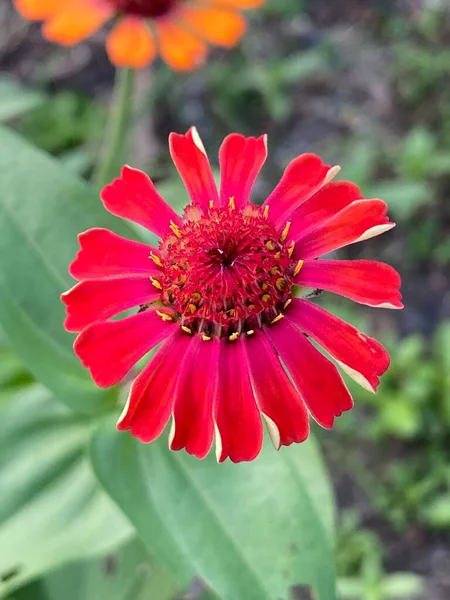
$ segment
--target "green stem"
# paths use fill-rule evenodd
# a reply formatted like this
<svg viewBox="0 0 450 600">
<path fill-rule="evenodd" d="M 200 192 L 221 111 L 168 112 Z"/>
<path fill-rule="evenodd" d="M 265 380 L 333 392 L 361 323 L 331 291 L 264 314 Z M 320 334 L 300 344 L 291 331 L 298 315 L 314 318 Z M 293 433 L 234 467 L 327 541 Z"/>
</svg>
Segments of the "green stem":
<svg viewBox="0 0 450 600">
<path fill-rule="evenodd" d="M 95 186 L 100 189 L 118 175 L 120 168 L 123 164 L 127 148 L 127 144 L 132 110 L 133 92 L 135 71 L 131 69 L 117 69 L 112 102 L 100 159 L 94 172 L 93 179 Z"/>
</svg>

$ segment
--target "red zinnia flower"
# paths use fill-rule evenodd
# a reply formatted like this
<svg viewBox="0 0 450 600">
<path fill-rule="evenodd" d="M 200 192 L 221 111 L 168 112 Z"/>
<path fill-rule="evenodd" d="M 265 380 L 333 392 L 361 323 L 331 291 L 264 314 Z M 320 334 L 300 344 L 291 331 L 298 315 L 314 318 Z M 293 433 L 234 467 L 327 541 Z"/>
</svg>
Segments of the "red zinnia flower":
<svg viewBox="0 0 450 600">
<path fill-rule="evenodd" d="M 146 227 L 161 238 L 158 248 L 125 239 L 105 229 L 92 229 L 78 236 L 81 248 L 69 271 L 80 282 L 61 297 L 67 306 L 66 330 L 79 333 L 73 348 L 98 385 L 107 387 L 118 383 L 149 350 L 162 343 L 153 358 L 136 378 L 117 426 L 147 443 L 159 437 L 171 416 L 170 449 L 183 449 L 200 458 L 207 456 L 215 436 L 218 460 L 247 461 L 257 457 L 263 440 L 262 416 L 275 447 L 305 440 L 309 432 L 309 412 L 322 427 L 331 428 L 335 417 L 352 407 L 352 399 L 335 365 L 309 341 L 318 342 L 350 376 L 374 392 L 389 364 L 389 356 L 381 344 L 306 299 L 294 298 L 296 291 L 328 290 L 369 306 L 401 308 L 398 273 L 388 265 L 370 260 L 315 260 L 323 254 L 382 233 L 395 226 L 386 216 L 386 205 L 382 200 L 365 200 L 356 185 L 348 182 L 330 182 L 338 169 L 325 165 L 319 157 L 309 153 L 297 157 L 288 167 L 276 188 L 260 208 L 250 202 L 251 189 L 267 155 L 266 136 L 255 138 L 233 134 L 226 138 L 220 150 L 221 190 L 217 190 L 206 154 L 195 127 L 185 135 L 170 135 L 170 152 L 192 200 L 180 217 L 157 192 L 151 180 L 140 171 L 124 166 L 122 176 L 106 187 L 101 196 L 105 207 L 112 213 Z M 109 320 L 120 312 L 140 305 L 139 313 L 119 320 Z"/>
<path fill-rule="evenodd" d="M 18 10 L 28 20 L 43 20 L 43 34 L 48 40 L 70 46 L 78 43 L 92 35 L 106 22 L 119 17 L 107 39 L 107 49 L 110 59 L 115 65 L 123 67 L 142 68 L 149 64 L 159 51 L 164 61 L 173 69 L 188 70 L 195 68 L 203 61 L 207 53 L 207 43 L 225 47 L 235 46 L 247 28 L 241 11 L 262 6 L 264 0 L 144 0 L 14 0 Z"/>
</svg>

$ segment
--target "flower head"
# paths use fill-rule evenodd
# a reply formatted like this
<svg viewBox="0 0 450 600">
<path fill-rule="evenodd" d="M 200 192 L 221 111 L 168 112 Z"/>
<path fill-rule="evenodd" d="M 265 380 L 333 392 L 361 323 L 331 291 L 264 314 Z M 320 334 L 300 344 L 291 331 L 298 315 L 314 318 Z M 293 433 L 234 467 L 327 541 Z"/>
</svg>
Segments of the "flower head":
<svg viewBox="0 0 450 600">
<path fill-rule="evenodd" d="M 113 214 L 142 225 L 160 237 L 158 248 L 125 239 L 105 229 L 91 229 L 79 236 L 80 250 L 69 271 L 80 282 L 62 296 L 67 308 L 66 330 L 79 333 L 73 348 L 100 387 L 117 384 L 147 352 L 160 343 L 158 351 L 134 381 L 118 427 L 149 443 L 160 435 L 172 416 L 170 448 L 183 449 L 202 459 L 209 451 L 215 437 L 218 460 L 238 461 L 255 459 L 261 449 L 264 421 L 275 447 L 305 440 L 309 432 L 309 413 L 322 427 L 331 428 L 335 417 L 352 408 L 352 399 L 335 365 L 314 346 L 315 341 L 353 378 L 374 392 L 389 364 L 389 357 L 382 345 L 307 299 L 318 290 L 328 290 L 369 306 L 401 308 L 398 273 L 387 264 L 366 260 L 315 260 L 321 256 L 342 247 L 377 235 L 394 227 L 386 215 L 386 204 L 380 200 L 364 200 L 357 186 L 347 182 L 330 182 L 339 169 L 325 165 L 317 155 L 304 154 L 292 161 L 275 189 L 261 207 L 250 203 L 251 188 L 267 157 L 266 137 L 246 138 L 235 133 L 226 138 L 220 150 L 221 186 L 218 192 L 199 133 L 193 128 L 185 135 L 170 135 L 170 152 L 192 201 L 180 217 L 157 192 L 150 179 L 140 171 L 124 166 L 121 176 L 105 188 L 101 195 L 105 207 Z M 133 307 L 140 307 L 137 313 L 115 321 L 109 319 Z"/>
<path fill-rule="evenodd" d="M 178 70 L 191 70 L 203 62 L 207 52 L 207 44 L 229 47 L 234 46 L 244 34 L 246 26 L 241 10 L 259 7 L 265 0 L 64 0 L 14 0 L 17 8 L 26 19 L 44 21 L 43 34 L 48 40 L 70 46 L 79 43 L 93 34 L 106 22 L 116 19 L 107 41 L 107 51 L 112 62 L 121 67 L 141 68 L 147 66 L 159 52 L 164 61 L 172 68 Z"/>
</svg>

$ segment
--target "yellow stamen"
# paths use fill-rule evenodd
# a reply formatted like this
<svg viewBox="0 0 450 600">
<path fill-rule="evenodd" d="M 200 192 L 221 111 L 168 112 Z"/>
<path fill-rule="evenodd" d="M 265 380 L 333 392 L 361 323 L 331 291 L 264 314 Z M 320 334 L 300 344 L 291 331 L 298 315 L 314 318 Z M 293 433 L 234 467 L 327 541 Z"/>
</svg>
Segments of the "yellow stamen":
<svg viewBox="0 0 450 600">
<path fill-rule="evenodd" d="M 160 267 L 164 266 L 160 258 L 152 252 L 150 252 L 149 258 L 151 258 L 156 265 Z"/>
<path fill-rule="evenodd" d="M 292 299 L 289 299 L 285 302 L 284 307 L 285 310 L 291 303 L 292 301 Z"/>
<path fill-rule="evenodd" d="M 178 227 L 173 221 L 170 221 L 170 228 L 177 237 L 181 239 L 182 235 L 179 228 Z"/>
<path fill-rule="evenodd" d="M 290 220 L 289 222 L 288 220 L 287 222 L 280 237 L 281 241 L 285 241 L 287 237 L 291 224 Z"/>
<path fill-rule="evenodd" d="M 162 286 L 160 282 L 156 279 L 151 276 L 149 276 L 151 282 L 157 289 L 162 290 Z"/>
<path fill-rule="evenodd" d="M 169 314 L 159 311 L 160 310 L 156 310 L 156 314 L 161 317 L 163 321 L 172 321 L 172 317 Z"/>
<path fill-rule="evenodd" d="M 281 252 L 277 252 L 274 254 L 274 258 L 279 259 L 281 258 Z"/>
<path fill-rule="evenodd" d="M 246 333 L 247 336 L 250 336 L 254 335 L 255 331 L 253 330 L 248 330 Z"/>
<path fill-rule="evenodd" d="M 293 253 L 295 245 L 295 243 L 296 242 L 292 241 L 288 249 L 288 256 L 291 257 Z"/>
<path fill-rule="evenodd" d="M 202 337 L 203 341 L 210 341 L 212 338 L 211 337 L 206 335 L 207 334 L 203 334 Z"/>
<path fill-rule="evenodd" d="M 181 328 L 183 331 L 190 335 L 192 334 L 192 330 L 189 327 L 182 325 Z"/>
<path fill-rule="evenodd" d="M 303 260 L 299 260 L 294 270 L 293 275 L 296 276 L 300 271 L 304 263 L 304 261 Z"/>
<path fill-rule="evenodd" d="M 209 209 L 213 209 L 214 208 L 214 204 L 213 200 L 210 200 L 209 203 Z"/>
<path fill-rule="evenodd" d="M 230 197 L 229 200 L 229 206 L 231 210 L 235 210 L 236 206 L 234 197 Z"/>
<path fill-rule="evenodd" d="M 270 206 L 268 205 L 267 204 L 264 208 L 264 210 L 263 215 L 266 220 L 268 217 Z"/>
<path fill-rule="evenodd" d="M 271 322 L 271 324 L 274 324 L 284 318 L 284 315 L 281 313 L 275 317 Z"/>
<path fill-rule="evenodd" d="M 231 341 L 235 341 L 239 336 L 239 334 L 240 333 L 236 332 L 234 333 L 229 336 L 229 340 Z"/>
</svg>

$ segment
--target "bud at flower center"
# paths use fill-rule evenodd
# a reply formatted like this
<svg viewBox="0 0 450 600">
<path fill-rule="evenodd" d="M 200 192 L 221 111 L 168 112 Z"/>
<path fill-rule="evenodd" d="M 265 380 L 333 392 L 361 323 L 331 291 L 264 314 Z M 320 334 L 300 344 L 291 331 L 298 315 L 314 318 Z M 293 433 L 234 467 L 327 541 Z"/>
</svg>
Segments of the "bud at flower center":
<svg viewBox="0 0 450 600">
<path fill-rule="evenodd" d="M 260 207 L 248 206 L 241 210 L 236 210 L 232 198 L 229 207 L 218 209 L 211 208 L 206 216 L 195 209 L 188 211 L 183 225 L 179 227 L 172 225 L 172 233 L 164 239 L 160 246 L 161 257 L 164 265 L 164 276 L 161 282 L 163 303 L 179 314 L 185 332 L 200 333 L 207 337 L 227 337 L 246 332 L 252 333 L 264 324 L 270 324 L 280 316 L 291 299 L 291 292 L 296 262 L 291 260 L 293 245 L 286 241 L 286 234 L 278 232 Z"/>
<path fill-rule="evenodd" d="M 180 3 L 180 0 L 110 0 L 120 12 L 127 14 L 144 17 L 155 18 L 163 16 L 169 13 L 176 5 Z"/>
</svg>

